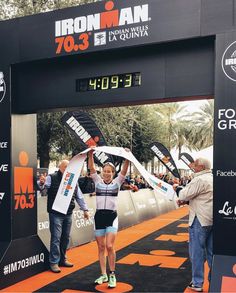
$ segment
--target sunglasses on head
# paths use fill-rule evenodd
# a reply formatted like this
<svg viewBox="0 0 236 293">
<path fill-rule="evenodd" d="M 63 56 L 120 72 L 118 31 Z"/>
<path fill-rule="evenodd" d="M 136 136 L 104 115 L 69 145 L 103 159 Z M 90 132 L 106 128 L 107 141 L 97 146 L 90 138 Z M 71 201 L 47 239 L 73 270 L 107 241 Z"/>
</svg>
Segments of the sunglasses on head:
<svg viewBox="0 0 236 293">
<path fill-rule="evenodd" d="M 109 162 L 106 162 L 103 166 L 103 168 L 108 165 L 109 166 L 111 166 L 115 172 L 116 169 L 113 163 Z"/>
</svg>

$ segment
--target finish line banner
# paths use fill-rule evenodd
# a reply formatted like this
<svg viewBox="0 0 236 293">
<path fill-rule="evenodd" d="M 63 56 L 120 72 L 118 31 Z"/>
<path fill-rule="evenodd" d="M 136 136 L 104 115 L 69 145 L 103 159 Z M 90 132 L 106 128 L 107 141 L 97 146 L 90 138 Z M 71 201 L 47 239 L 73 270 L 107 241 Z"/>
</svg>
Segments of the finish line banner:
<svg viewBox="0 0 236 293">
<path fill-rule="evenodd" d="M 55 200 L 53 204 L 52 209 L 61 213 L 66 214 L 74 191 L 76 184 L 78 181 L 83 165 L 88 153 L 91 149 L 90 147 L 84 151 L 73 157 L 69 163 L 63 175 Z M 172 186 L 165 182 L 157 178 L 153 175 L 148 172 L 139 162 L 130 151 L 128 151 L 121 147 L 116 147 L 102 146 L 93 148 L 94 151 L 98 151 L 106 153 L 112 155 L 122 157 L 128 160 L 133 163 L 136 168 L 151 187 L 155 189 L 165 196 L 167 199 L 172 200 L 174 199 L 175 193 Z"/>
</svg>

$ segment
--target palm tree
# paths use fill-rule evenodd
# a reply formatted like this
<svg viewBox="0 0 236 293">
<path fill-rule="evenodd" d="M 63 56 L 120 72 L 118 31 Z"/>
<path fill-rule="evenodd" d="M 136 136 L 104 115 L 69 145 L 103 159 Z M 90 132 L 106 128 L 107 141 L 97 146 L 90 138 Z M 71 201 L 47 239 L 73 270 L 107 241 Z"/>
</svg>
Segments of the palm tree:
<svg viewBox="0 0 236 293">
<path fill-rule="evenodd" d="M 178 151 L 178 153 L 179 155 L 182 151 L 182 147 L 184 146 L 190 149 L 191 151 L 192 147 L 191 143 L 192 132 L 188 124 L 186 124 L 186 122 L 180 118 L 179 120 L 175 122 L 175 125 L 173 134 L 173 138 L 172 142 L 174 143 L 175 147 Z"/>
<path fill-rule="evenodd" d="M 153 110 L 153 107 L 143 106 L 130 106 L 126 107 L 121 107 L 101 109 L 93 109 L 88 111 L 103 133 L 108 145 L 113 145 L 127 147 L 132 149 L 133 154 L 137 157 L 140 162 L 148 162 L 152 156 L 148 146 L 152 142 L 156 140 L 163 140 L 163 128 L 159 121 L 157 121 L 155 113 Z"/>
<path fill-rule="evenodd" d="M 191 144 L 196 148 L 200 150 L 207 147 L 211 146 L 213 143 L 213 139 L 214 117 L 214 101 L 212 100 L 208 100 L 207 102 L 200 107 L 200 111 L 194 112 L 192 115 L 192 119 L 191 123 L 192 127 L 192 135 Z"/>
<path fill-rule="evenodd" d="M 156 106 L 155 105 L 156 113 L 156 114 L 162 119 L 163 125 L 166 130 L 166 136 L 167 138 L 165 142 L 166 146 L 169 150 L 173 147 L 177 146 L 180 151 L 181 151 L 181 147 L 186 143 L 185 134 L 187 133 L 186 128 L 183 122 L 182 121 L 181 116 L 186 106 L 184 106 L 179 103 L 169 103 L 167 104 L 160 104 Z"/>
</svg>

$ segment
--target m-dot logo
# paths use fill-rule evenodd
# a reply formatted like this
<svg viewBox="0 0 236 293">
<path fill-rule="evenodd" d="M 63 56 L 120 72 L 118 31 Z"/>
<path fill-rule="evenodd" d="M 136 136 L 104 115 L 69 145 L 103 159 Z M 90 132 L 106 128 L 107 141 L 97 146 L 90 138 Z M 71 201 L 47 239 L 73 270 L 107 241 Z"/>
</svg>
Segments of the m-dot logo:
<svg viewBox="0 0 236 293">
<path fill-rule="evenodd" d="M 232 43 L 231 43 L 226 49 L 222 57 L 221 66 L 222 64 L 222 69 L 224 73 L 230 80 L 235 81 L 236 81 L 236 41 Z"/>
<path fill-rule="evenodd" d="M 0 71 L 0 103 L 2 102 L 5 96 L 6 90 L 6 85 L 4 80 L 4 76 L 3 72 Z"/>
</svg>

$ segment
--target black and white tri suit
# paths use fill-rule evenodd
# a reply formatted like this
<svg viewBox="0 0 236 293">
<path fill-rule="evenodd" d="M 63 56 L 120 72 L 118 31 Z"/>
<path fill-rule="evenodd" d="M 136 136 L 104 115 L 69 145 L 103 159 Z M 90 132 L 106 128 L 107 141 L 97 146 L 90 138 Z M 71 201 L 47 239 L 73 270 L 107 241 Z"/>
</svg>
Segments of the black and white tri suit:
<svg viewBox="0 0 236 293">
<path fill-rule="evenodd" d="M 120 172 L 115 179 L 114 178 L 110 184 L 106 184 L 100 176 L 96 173 L 90 175 L 95 183 L 96 199 L 96 203 L 95 224 L 95 230 L 101 229 L 105 229 L 108 227 L 113 227 L 118 229 L 117 204 L 118 194 L 121 186 L 125 179 L 125 178 Z"/>
</svg>

